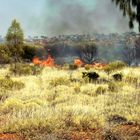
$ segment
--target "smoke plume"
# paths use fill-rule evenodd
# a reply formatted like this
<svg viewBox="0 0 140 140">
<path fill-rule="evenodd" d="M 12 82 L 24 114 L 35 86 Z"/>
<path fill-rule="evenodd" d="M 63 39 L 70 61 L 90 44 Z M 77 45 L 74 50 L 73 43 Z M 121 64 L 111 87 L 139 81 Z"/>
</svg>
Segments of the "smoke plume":
<svg viewBox="0 0 140 140">
<path fill-rule="evenodd" d="M 97 33 L 104 33 L 106 34 L 112 32 L 116 32 L 120 33 L 125 32 L 130 30 L 128 26 L 128 18 L 124 18 L 119 10 L 114 3 L 111 2 L 111 0 L 87 0 L 87 4 L 89 1 L 89 5 L 85 4 L 84 0 L 47 0 L 46 7 L 48 7 L 53 10 L 48 14 L 46 11 L 46 18 L 44 19 L 43 30 L 49 35 L 69 34 L 76 34 Z M 94 3 L 96 2 L 95 6 L 92 7 L 93 2 Z"/>
</svg>

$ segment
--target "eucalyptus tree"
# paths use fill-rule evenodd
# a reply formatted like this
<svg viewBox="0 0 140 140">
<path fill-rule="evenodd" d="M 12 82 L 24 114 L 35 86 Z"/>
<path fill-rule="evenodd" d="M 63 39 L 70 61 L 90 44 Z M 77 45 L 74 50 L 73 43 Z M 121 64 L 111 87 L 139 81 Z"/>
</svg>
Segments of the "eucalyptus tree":
<svg viewBox="0 0 140 140">
<path fill-rule="evenodd" d="M 121 11 L 122 11 L 124 16 L 128 16 L 129 18 L 129 26 L 131 29 L 134 28 L 134 22 L 136 21 L 138 23 L 139 27 L 139 32 L 140 30 L 140 0 L 112 0 L 115 4 L 116 2 L 117 7 L 118 5 Z"/>
</svg>

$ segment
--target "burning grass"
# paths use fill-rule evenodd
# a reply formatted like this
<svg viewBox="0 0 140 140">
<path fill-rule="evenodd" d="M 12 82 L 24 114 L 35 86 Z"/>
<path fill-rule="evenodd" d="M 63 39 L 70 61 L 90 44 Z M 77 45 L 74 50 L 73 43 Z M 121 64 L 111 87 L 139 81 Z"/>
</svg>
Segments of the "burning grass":
<svg viewBox="0 0 140 140">
<path fill-rule="evenodd" d="M 139 82 L 140 78 L 140 68 L 126 68 L 122 70 L 119 70 L 124 76 L 123 80 L 115 82 L 112 78 L 112 75 L 107 75 L 104 71 L 96 70 L 91 66 L 90 71 L 96 71 L 100 76 L 100 78 L 108 79 L 115 83 L 115 88 L 113 83 L 111 86 L 109 83 L 97 82 L 99 83 L 88 83 L 82 79 L 82 73 L 86 69 L 81 68 L 74 70 L 72 77 L 78 80 L 71 82 L 70 75 L 70 70 L 58 69 L 54 67 L 45 67 L 40 75 L 17 76 L 11 75 L 12 79 L 20 81 L 25 84 L 25 88 L 18 91 L 8 91 L 2 94 L 7 95 L 5 99 L 0 101 L 0 133 L 20 133 L 27 137 L 25 139 L 31 139 L 42 140 L 43 138 L 50 139 L 56 139 L 63 140 L 61 139 L 81 140 L 82 137 L 83 140 L 90 139 L 103 139 L 102 136 L 109 136 L 107 135 L 118 136 L 120 130 L 128 128 L 128 124 L 125 124 L 125 126 L 118 124 L 113 125 L 108 122 L 109 117 L 114 115 L 118 115 L 126 118 L 128 122 L 132 122 L 129 128 L 133 128 L 133 134 L 138 133 L 134 136 L 139 138 L 139 134 L 140 112 L 140 91 L 137 83 L 133 83 L 134 79 L 131 78 L 136 76 Z M 8 73 L 8 69 L 2 69 L 0 73 L 1 78 Z M 127 139 L 130 133 L 125 135 Z"/>
</svg>

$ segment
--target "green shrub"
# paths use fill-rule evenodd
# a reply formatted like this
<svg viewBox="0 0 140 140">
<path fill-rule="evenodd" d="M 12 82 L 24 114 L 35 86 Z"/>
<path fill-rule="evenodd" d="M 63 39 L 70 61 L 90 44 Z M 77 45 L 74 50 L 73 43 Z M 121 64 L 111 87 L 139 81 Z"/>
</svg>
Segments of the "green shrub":
<svg viewBox="0 0 140 140">
<path fill-rule="evenodd" d="M 69 70 L 77 70 L 78 68 L 79 67 L 75 64 L 70 64 L 69 66 Z"/>
<path fill-rule="evenodd" d="M 11 73 L 17 75 L 37 75 L 41 73 L 43 69 L 43 68 L 39 66 L 27 65 L 29 64 L 16 63 L 18 64 L 11 65 L 9 70 L 10 70 Z"/>
<path fill-rule="evenodd" d="M 96 89 L 95 93 L 96 91 L 96 94 L 103 94 L 108 90 L 104 87 L 102 86 L 100 86 Z"/>
<path fill-rule="evenodd" d="M 25 84 L 24 86 L 24 83 L 17 81 L 13 81 L 12 79 L 4 78 L 2 79 L 0 79 L 0 88 L 6 90 L 19 90 L 23 88 L 24 88 Z"/>
</svg>

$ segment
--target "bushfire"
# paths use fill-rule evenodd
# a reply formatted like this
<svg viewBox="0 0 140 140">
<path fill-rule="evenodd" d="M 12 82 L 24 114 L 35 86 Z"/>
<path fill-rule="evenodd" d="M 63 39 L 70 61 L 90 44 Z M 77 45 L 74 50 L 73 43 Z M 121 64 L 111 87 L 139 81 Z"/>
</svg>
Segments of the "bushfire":
<svg viewBox="0 0 140 140">
<path fill-rule="evenodd" d="M 43 60 L 41 60 L 37 57 L 34 58 L 32 62 L 33 62 L 34 65 L 44 66 L 45 67 L 50 67 L 57 66 L 56 64 L 55 66 L 55 61 L 51 56 L 50 54 L 47 59 Z M 91 64 L 88 64 L 89 66 L 95 68 L 100 69 L 104 68 L 107 64 L 101 63 L 95 63 Z M 86 65 L 83 61 L 77 58 L 78 59 L 75 59 L 73 63 L 79 67 L 82 67 Z"/>
<path fill-rule="evenodd" d="M 97 69 L 101 69 L 105 67 L 107 64 L 105 63 L 95 63 L 91 64 L 88 64 L 89 66 Z M 83 62 L 81 61 L 83 60 L 78 59 L 75 59 L 74 62 L 74 64 L 78 66 L 79 67 L 80 67 L 87 65 Z"/>
<path fill-rule="evenodd" d="M 74 64 L 78 66 L 79 67 L 83 66 L 84 63 L 79 59 L 75 59 L 74 62 Z"/>
<path fill-rule="evenodd" d="M 33 60 L 33 64 L 43 66 L 53 67 L 55 65 L 55 61 L 54 60 L 51 56 L 50 54 L 46 60 L 41 60 L 38 58 L 36 56 Z"/>
</svg>

